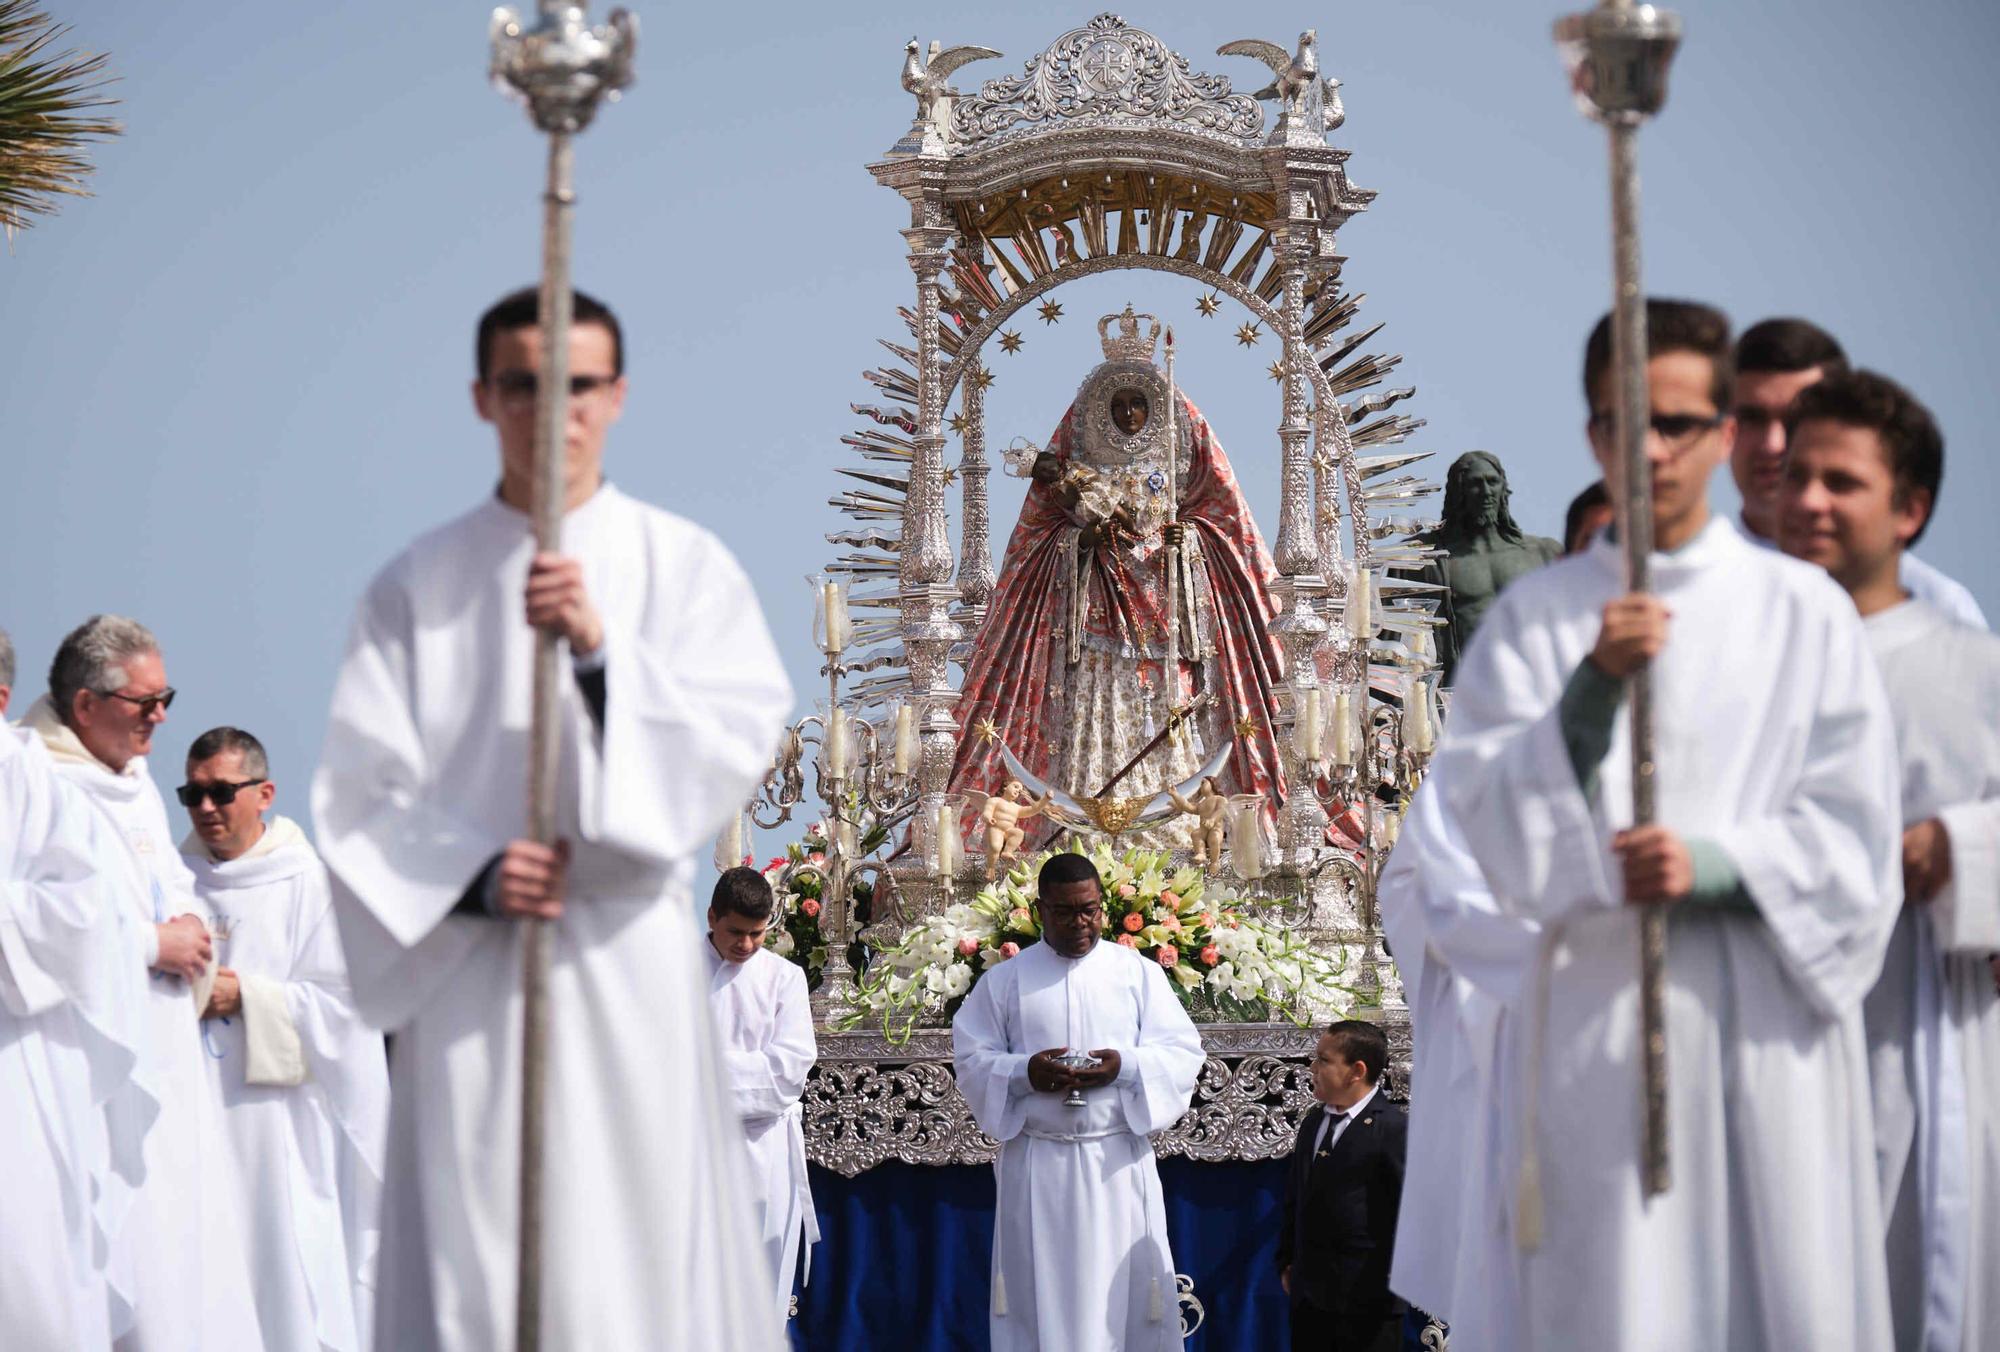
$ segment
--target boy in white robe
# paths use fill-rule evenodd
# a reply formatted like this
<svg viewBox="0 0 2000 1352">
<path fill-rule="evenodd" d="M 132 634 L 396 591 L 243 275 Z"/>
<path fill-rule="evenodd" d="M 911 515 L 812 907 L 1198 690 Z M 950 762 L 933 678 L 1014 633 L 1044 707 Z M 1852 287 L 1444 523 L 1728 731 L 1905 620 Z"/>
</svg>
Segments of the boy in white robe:
<svg viewBox="0 0 2000 1352">
<path fill-rule="evenodd" d="M 2000 1007 L 1987 957 L 2000 946 L 2000 639 L 1959 623 L 1912 594 L 1906 551 L 1929 521 L 1943 473 L 1943 439 L 1928 411 L 1892 380 L 1856 371 L 1812 385 L 1791 406 L 1792 436 L 1781 497 L 1780 536 L 1787 552 L 1825 567 L 1853 598 L 1888 690 L 1902 760 L 1904 902 L 1879 980 L 1865 1002 L 1897 1349 L 1967 1352 L 2000 1346 L 2000 1107 Z"/>
<path fill-rule="evenodd" d="M 1042 868 L 1037 889 L 1043 939 L 985 973 L 952 1021 L 956 1081 L 981 1128 L 999 1142 L 989 1330 L 994 1352 L 1166 1351 L 1180 1347 L 1177 1289 L 1158 1174 L 1148 1135 L 1168 1128 L 1187 1111 L 1205 1057 L 1200 1038 L 1158 965 L 1127 947 L 1102 941 L 1102 883 L 1086 856 L 1057 853 Z M 1090 1069 L 1068 1068 L 1055 1059 L 1074 1048 L 1098 1060 Z"/>
<path fill-rule="evenodd" d="M 761 1233 L 774 1275 L 779 1315 L 789 1317 L 803 1240 L 807 1281 L 810 1273 L 810 1248 L 820 1237 L 809 1185 L 801 1099 L 817 1053 L 806 978 L 798 966 L 765 947 L 764 936 L 774 917 L 775 899 L 769 883 L 754 868 L 738 867 L 725 871 L 717 881 L 707 913 L 708 932 L 704 946 L 710 1001 L 734 1108 L 749 1151 L 751 1184 L 758 1200 Z"/>
<path fill-rule="evenodd" d="M 217 728 L 196 739 L 187 755 L 186 780 L 177 792 L 194 828 L 180 846 L 199 895 L 214 916 L 218 969 L 204 1018 L 205 1040 L 225 1108 L 225 1125 L 246 1222 L 244 1237 L 266 1347 L 354 1352 L 370 1345 L 377 1225 L 386 1133 L 388 1084 L 381 1035 L 364 1027 L 353 1007 L 324 869 L 300 828 L 284 816 L 263 820 L 277 793 L 262 743 L 239 728 Z"/>
<path fill-rule="evenodd" d="M 159 1106 L 139 1062 L 149 1042 L 143 977 L 98 878 L 96 856 L 119 845 L 104 837 L 95 810 L 57 776 L 39 739 L 0 725 L 0 1157 L 8 1161 L 8 1184 L 0 1215 L 0 1301 L 8 1344 L 39 1348 L 104 1348 L 131 1327 L 131 1282 L 110 1267 L 134 1190 L 143 1182 L 143 1142 Z M 4 716 L 13 684 L 14 653 L 0 630 L 0 716 Z"/>
<path fill-rule="evenodd" d="M 1735 441 L 1730 465 L 1742 498 L 1741 523 L 1749 540 L 1774 548 L 1779 547 L 1782 482 L 1788 439 L 1788 412 L 1802 392 L 1823 379 L 1849 371 L 1845 350 L 1831 334 L 1806 319 L 1782 317 L 1763 320 L 1746 328 L 1736 342 Z M 1907 551 L 1901 561 L 1900 583 L 1910 594 L 1963 623 L 1984 629 L 1988 622 L 1972 593 L 1960 582 Z"/>
<path fill-rule="evenodd" d="M 1522 973 L 1531 971 L 1540 937 L 1536 922 L 1499 912 L 1460 834 L 1443 811 L 1435 767 L 1411 804 L 1377 889 L 1381 922 L 1407 992 L 1414 1040 L 1407 1165 L 1390 1278 L 1391 1289 L 1427 1314 L 1450 1323 L 1467 1346 L 1479 1342 L 1453 1311 L 1483 1311 L 1490 1302 L 1481 1292 L 1488 1246 L 1466 1238 L 1503 1234 L 1502 1202 L 1511 1197 L 1511 1179 L 1500 1179 L 1492 1158 L 1496 1142 L 1492 1087 L 1499 1045 L 1521 1008 Z"/>
<path fill-rule="evenodd" d="M 474 404 L 500 442 L 500 492 L 403 551 L 363 596 L 339 679 L 312 799 L 358 1008 L 394 1038 L 389 1147 L 377 1294 L 378 1347 L 503 1352 L 514 1344 L 521 1078 L 522 917 L 553 921 L 541 1345 L 606 1352 L 661 1348 L 770 1349 L 782 1343 L 751 1202 L 737 1186 L 745 1161 L 712 1028 L 689 883 L 698 853 L 763 774 L 792 698 L 751 586 L 723 545 L 696 524 L 627 498 L 602 480 L 602 445 L 626 394 L 617 322 L 601 304 L 578 295 L 571 344 L 562 553 L 536 553 L 528 515 L 541 338 L 532 290 L 496 304 L 479 323 Z M 523 839 L 533 651 L 537 628 L 558 633 L 570 651 L 562 672 L 557 848 Z"/>
<path fill-rule="evenodd" d="M 144 626 L 123 617 L 98 615 L 65 636 L 51 665 L 49 692 L 30 709 L 23 725 L 41 739 L 58 773 L 99 813 L 105 837 L 124 846 L 97 854 L 102 884 L 117 900 L 126 953 L 151 971 L 146 1000 L 150 1038 L 140 1068 L 159 1089 L 159 1117 L 145 1136 L 143 1184 L 127 1217 L 111 1261 L 133 1284 L 134 1326 L 116 1345 L 127 1352 L 194 1352 L 256 1340 L 257 1320 L 241 1240 L 237 1192 L 229 1183 L 219 1095 L 207 1068 L 198 1015 L 206 1003 L 213 960 L 207 913 L 193 893 L 192 879 L 174 847 L 163 800 L 147 768 L 146 754 L 173 698 L 157 641 Z"/>
<path fill-rule="evenodd" d="M 1501 911 L 1539 922 L 1543 939 L 1491 1091 L 1501 1112 L 1499 1160 L 1518 1186 L 1501 1236 L 1468 1235 L 1502 1272 L 1489 1310 L 1452 1309 L 1452 1319 L 1484 1349 L 1876 1349 L 1890 1336 L 1860 1000 L 1875 979 L 1899 899 L 1896 759 L 1884 696 L 1851 603 L 1822 573 L 1750 544 L 1708 510 L 1707 484 L 1731 445 L 1728 321 L 1708 306 L 1655 300 L 1647 304 L 1648 456 L 1654 495 L 1653 595 L 1627 595 L 1618 545 L 1607 539 L 1514 583 L 1493 606 L 1466 656 L 1437 764 L 1444 805 Z M 1638 905 L 1670 907 L 1664 981 L 1672 1187 L 1656 1198 L 1643 1195 Z M 1657 824 L 1632 827 L 1629 721 L 1623 679 L 1649 662 L 1654 676 Z M 1614 383 L 1608 317 L 1585 349 L 1591 441 L 1615 501 L 1625 501 L 1622 461 L 1611 432 Z"/>
</svg>

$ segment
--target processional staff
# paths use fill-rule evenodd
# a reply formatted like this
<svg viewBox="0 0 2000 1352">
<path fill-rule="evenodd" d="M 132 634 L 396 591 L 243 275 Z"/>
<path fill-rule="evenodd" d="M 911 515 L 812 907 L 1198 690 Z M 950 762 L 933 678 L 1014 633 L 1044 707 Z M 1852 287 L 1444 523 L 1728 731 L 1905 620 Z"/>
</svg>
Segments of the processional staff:
<svg viewBox="0 0 2000 1352">
<path fill-rule="evenodd" d="M 630 81 L 637 23 L 624 9 L 613 10 L 607 24 L 593 29 L 586 24 L 584 3 L 541 0 L 533 24 L 524 24 L 512 8 L 495 9 L 490 25 L 492 77 L 497 87 L 522 99 L 537 127 L 548 135 L 541 280 L 538 305 L 541 351 L 534 447 L 532 522 L 538 552 L 559 552 L 567 488 L 564 456 L 569 392 L 569 347 L 572 318 L 571 243 L 573 136 L 590 124 L 600 99 L 614 100 Z M 546 920 L 524 919 L 523 1041 L 516 1340 L 518 1352 L 536 1352 L 540 1345 L 542 1268 L 541 1258 L 549 1008 L 548 981 L 552 935 Z M 558 638 L 545 630 L 536 636 L 529 749 L 528 830 L 533 841 L 552 846 L 557 840 L 556 786 L 561 731 Z"/>
<path fill-rule="evenodd" d="M 1653 537 L 1651 478 L 1645 448 L 1649 409 L 1645 305 L 1641 281 L 1637 131 L 1665 102 L 1667 72 L 1682 33 L 1679 16 L 1630 0 L 1602 0 L 1596 9 L 1559 19 L 1554 33 L 1583 111 L 1606 126 L 1609 131 L 1614 273 L 1613 364 L 1616 379 L 1615 434 L 1624 484 L 1618 529 L 1624 546 L 1627 592 L 1647 592 Z M 1666 1050 L 1663 999 L 1666 933 L 1664 909 L 1649 904 L 1641 908 L 1641 1025 L 1644 1102 L 1642 1184 L 1646 1197 L 1661 1194 L 1670 1186 Z M 1634 826 L 1649 825 L 1655 820 L 1653 722 L 1649 663 L 1627 679 L 1631 716 Z"/>
</svg>

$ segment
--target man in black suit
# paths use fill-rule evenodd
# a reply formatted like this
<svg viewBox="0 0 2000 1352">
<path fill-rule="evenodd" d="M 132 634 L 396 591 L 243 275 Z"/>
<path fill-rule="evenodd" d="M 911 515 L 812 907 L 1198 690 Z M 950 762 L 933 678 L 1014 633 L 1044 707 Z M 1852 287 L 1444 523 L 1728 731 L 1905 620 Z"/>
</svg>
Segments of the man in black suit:
<svg viewBox="0 0 2000 1352">
<path fill-rule="evenodd" d="M 1291 1302 L 1293 1352 L 1387 1352 L 1398 1345 L 1404 1304 L 1387 1289 L 1404 1169 L 1408 1111 L 1377 1092 L 1387 1049 L 1387 1037 L 1376 1024 L 1345 1019 L 1330 1026 L 1320 1037 L 1312 1064 L 1313 1091 L 1320 1104 L 1301 1124 L 1288 1172 L 1278 1253 L 1281 1281 Z"/>
</svg>

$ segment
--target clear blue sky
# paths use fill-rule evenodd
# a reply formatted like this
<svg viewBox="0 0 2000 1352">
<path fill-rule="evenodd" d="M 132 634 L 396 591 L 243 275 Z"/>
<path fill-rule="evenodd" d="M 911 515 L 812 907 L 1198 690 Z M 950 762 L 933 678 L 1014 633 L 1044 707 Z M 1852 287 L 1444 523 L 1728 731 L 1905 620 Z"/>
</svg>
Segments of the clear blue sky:
<svg viewBox="0 0 2000 1352">
<path fill-rule="evenodd" d="M 495 452 L 467 396 L 472 319 L 492 297 L 536 275 L 541 142 L 484 81 L 486 6 L 478 3 L 48 0 L 76 46 L 110 53 L 128 134 L 97 151 L 96 194 L 19 237 L 0 263 L 0 557 L 26 703 L 63 631 L 96 609 L 132 613 L 157 629 L 181 698 L 161 736 L 155 774 L 171 786 L 188 740 L 215 722 L 248 726 L 272 747 L 282 810 L 299 816 L 352 606 L 367 578 L 410 537 L 491 491 Z M 621 486 L 713 526 L 746 560 L 808 708 L 816 681 L 803 576 L 823 562 L 848 412 L 910 292 L 901 203 L 862 170 L 907 128 L 912 104 L 896 80 L 908 36 L 998 47 L 1007 58 L 961 71 L 960 84 L 1008 73 L 1093 8 L 1010 5 L 645 6 L 639 84 L 580 142 L 577 279 L 619 307 L 628 327 L 633 394 L 608 459 Z M 2000 203 L 1989 138 L 2000 112 L 1992 68 L 2000 17 L 1980 0 L 1684 0 L 1687 36 L 1667 111 L 1643 139 L 1649 288 L 1719 302 L 1740 320 L 1797 311 L 1832 327 L 1858 360 L 1904 379 L 1940 416 L 1950 445 L 1943 508 L 1923 552 L 2000 613 L 1988 511 L 2000 496 L 1987 430 L 2000 424 L 1990 234 Z M 1324 69 L 1344 79 L 1351 177 L 1381 196 L 1341 234 L 1349 269 L 1429 424 L 1412 444 L 1449 457 L 1479 446 L 1505 459 L 1524 525 L 1556 535 L 1567 499 L 1590 478 L 1576 377 L 1582 336 L 1609 297 L 1603 139 L 1571 106 L 1547 32 L 1561 5 L 1462 0 L 1206 5 L 1177 0 L 1120 11 L 1204 67 L 1255 89 L 1262 67 L 1209 54 L 1224 41 L 1318 29 Z M 1189 283 L 1137 275 L 1069 287 L 1057 328 L 1025 316 L 1023 353 L 994 356 L 993 439 L 1045 438 L 1095 354 L 1094 319 L 1130 299 L 1177 324 L 1183 381 L 1221 434 L 1268 530 L 1275 513 L 1278 410 L 1268 342 L 1246 353 L 1229 340 L 1240 316 L 1197 319 Z M 1019 495 L 997 476 L 996 533 L 1002 540 Z"/>
</svg>

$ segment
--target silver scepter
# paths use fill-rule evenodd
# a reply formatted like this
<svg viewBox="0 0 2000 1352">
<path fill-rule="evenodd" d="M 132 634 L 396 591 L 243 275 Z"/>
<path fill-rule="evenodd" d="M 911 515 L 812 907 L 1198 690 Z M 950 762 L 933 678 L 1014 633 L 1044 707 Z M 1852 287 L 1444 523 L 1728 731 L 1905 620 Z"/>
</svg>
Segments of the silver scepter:
<svg viewBox="0 0 2000 1352">
<path fill-rule="evenodd" d="M 1682 34 L 1678 15 L 1628 0 L 1602 0 L 1596 8 L 1558 20 L 1554 35 L 1579 102 L 1586 114 L 1605 125 L 1609 131 L 1614 270 L 1613 365 L 1617 382 L 1615 434 L 1624 481 L 1619 529 L 1625 547 L 1627 592 L 1646 593 L 1653 540 L 1652 491 L 1645 449 L 1648 410 L 1646 318 L 1641 278 L 1637 136 L 1640 126 L 1664 105 L 1668 70 Z M 1644 1088 L 1643 1190 L 1647 1197 L 1662 1194 L 1670 1184 L 1666 1048 L 1663 1001 L 1666 930 L 1664 909 L 1648 904 L 1641 908 L 1641 1029 Z M 1655 821 L 1653 716 L 1649 667 L 1643 667 L 1627 681 L 1631 710 L 1634 826 Z"/>
<path fill-rule="evenodd" d="M 567 488 L 564 449 L 569 393 L 569 347 L 573 300 L 570 280 L 573 137 L 591 122 L 600 99 L 613 99 L 630 80 L 638 26 L 624 9 L 614 10 L 606 26 L 588 27 L 584 4 L 541 0 L 534 21 L 526 24 L 512 8 L 495 9 L 490 26 L 492 79 L 497 87 L 525 102 L 534 124 L 548 136 L 539 314 L 542 359 L 538 387 L 532 520 L 538 552 L 559 552 Z M 548 985 L 552 932 L 544 920 L 526 920 L 523 960 L 523 1051 L 516 1334 L 518 1352 L 536 1352 L 540 1345 L 547 1054 L 549 1031 Z M 560 734 L 558 640 L 545 631 L 536 638 L 530 740 L 528 827 L 530 838 L 547 846 L 557 841 L 556 790 Z"/>
</svg>

